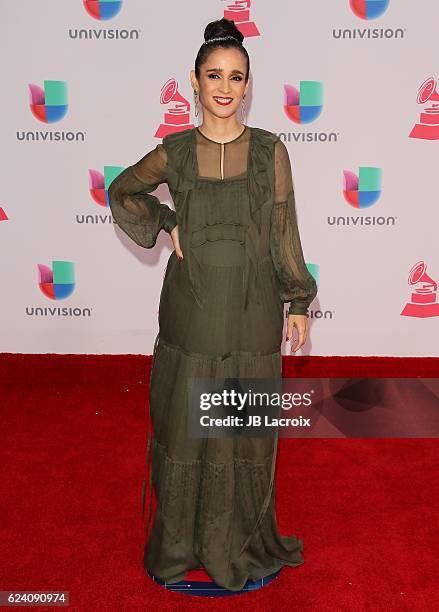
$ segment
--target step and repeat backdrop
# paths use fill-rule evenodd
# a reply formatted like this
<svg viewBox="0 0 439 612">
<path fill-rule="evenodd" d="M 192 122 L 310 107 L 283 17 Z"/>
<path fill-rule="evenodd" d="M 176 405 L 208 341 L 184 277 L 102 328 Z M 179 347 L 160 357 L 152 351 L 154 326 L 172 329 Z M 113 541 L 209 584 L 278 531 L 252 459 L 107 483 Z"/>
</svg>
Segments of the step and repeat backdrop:
<svg viewBox="0 0 439 612">
<path fill-rule="evenodd" d="M 309 311 L 310 335 L 302 354 L 340 355 L 438 356 L 439 200 L 437 185 L 439 150 L 439 56 L 437 52 L 438 3 L 431 0 L 416 3 L 393 0 L 240 1 L 196 0 L 155 3 L 142 0 L 37 0 L 23 3 L 0 0 L 2 65 L 0 237 L 2 286 L 1 351 L 24 353 L 151 353 L 158 328 L 158 307 L 165 267 L 173 248 L 170 236 L 162 231 L 153 249 L 137 247 L 112 221 L 106 189 L 115 175 L 156 146 L 167 133 L 199 126 L 189 76 L 208 21 L 224 17 L 234 20 L 244 35 L 251 62 L 251 84 L 244 123 L 278 133 L 288 147 L 294 179 L 298 220 L 305 260 L 320 289 Z M 161 201 L 173 206 L 166 183 L 153 192 Z M 283 354 L 290 354 L 290 344 L 282 344 Z"/>
</svg>

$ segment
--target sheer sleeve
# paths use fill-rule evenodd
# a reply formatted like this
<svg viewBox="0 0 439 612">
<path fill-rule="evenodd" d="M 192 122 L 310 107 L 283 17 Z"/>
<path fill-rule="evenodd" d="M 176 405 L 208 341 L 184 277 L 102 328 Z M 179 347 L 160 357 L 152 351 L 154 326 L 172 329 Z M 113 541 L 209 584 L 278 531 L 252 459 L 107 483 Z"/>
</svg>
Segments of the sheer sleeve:
<svg viewBox="0 0 439 612">
<path fill-rule="evenodd" d="M 270 251 L 281 289 L 281 297 L 284 302 L 290 302 L 289 314 L 307 314 L 309 306 L 317 294 L 317 283 L 305 264 L 297 222 L 294 189 L 290 161 L 288 151 L 284 143 L 280 140 L 275 143 L 275 195 L 272 213 L 270 235 Z"/>
<path fill-rule="evenodd" d="M 166 170 L 167 160 L 166 151 L 160 143 L 136 163 L 123 170 L 111 183 L 108 190 L 109 203 L 112 215 L 120 228 L 137 244 L 146 248 L 154 247 L 158 234 L 162 228 L 169 233 L 177 225 L 176 214 L 174 210 L 159 201 L 157 197 L 150 194 L 160 184 L 166 181 Z"/>
</svg>

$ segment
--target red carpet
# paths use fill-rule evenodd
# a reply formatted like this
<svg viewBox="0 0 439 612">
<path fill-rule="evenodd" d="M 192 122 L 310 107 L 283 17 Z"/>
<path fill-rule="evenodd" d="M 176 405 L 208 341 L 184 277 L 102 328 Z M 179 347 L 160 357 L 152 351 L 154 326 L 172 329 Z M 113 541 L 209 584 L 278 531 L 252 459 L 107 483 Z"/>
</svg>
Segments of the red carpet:
<svg viewBox="0 0 439 612">
<path fill-rule="evenodd" d="M 323 611 L 436 610 L 439 605 L 438 566 L 439 546 L 439 457 L 436 440 L 280 439 L 276 487 L 277 513 L 282 534 L 294 533 L 303 539 L 305 563 L 298 568 L 285 568 L 273 583 L 258 592 L 207 601 L 167 592 L 149 579 L 142 568 L 144 520 L 141 516 L 141 482 L 145 465 L 147 401 L 150 359 L 140 356 L 25 355 L 0 355 L 3 443 L 1 448 L 2 492 L 0 590 L 69 590 L 72 610 L 182 610 L 228 610 L 237 609 L 268 610 L 275 606 L 286 609 Z M 425 359 L 288 357 L 284 363 L 284 376 L 439 377 L 439 359 Z"/>
</svg>

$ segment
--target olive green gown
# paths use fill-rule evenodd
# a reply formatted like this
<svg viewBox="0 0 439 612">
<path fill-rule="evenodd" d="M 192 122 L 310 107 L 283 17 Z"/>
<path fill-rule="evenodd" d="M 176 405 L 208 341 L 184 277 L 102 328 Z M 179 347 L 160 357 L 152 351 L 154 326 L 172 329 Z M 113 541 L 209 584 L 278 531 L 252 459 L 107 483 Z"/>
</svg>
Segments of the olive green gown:
<svg viewBox="0 0 439 612">
<path fill-rule="evenodd" d="M 304 315 L 317 292 L 316 282 L 305 265 L 298 231 L 290 162 L 286 147 L 276 135 L 260 128 L 245 126 L 239 137 L 222 144 L 209 139 L 198 127 L 170 134 L 136 163 L 126 168 L 109 187 L 109 201 L 114 221 L 140 246 L 152 248 L 161 229 L 169 233 L 177 225 L 184 259 L 180 262 L 173 251 L 169 258 L 160 296 L 159 331 L 155 342 L 150 383 L 150 414 L 153 430 L 151 449 L 151 475 L 157 503 L 150 535 L 145 547 L 144 567 L 169 583 L 179 582 L 191 568 L 204 568 L 215 583 L 232 591 L 240 591 L 248 579 L 255 580 L 271 574 L 284 565 L 296 566 L 302 563 L 303 542 L 294 535 L 281 536 L 276 525 L 274 476 L 278 434 L 268 437 L 191 438 L 186 435 L 187 385 L 190 378 L 281 378 L 282 372 L 281 342 L 285 318 L 284 302 L 290 302 L 289 312 Z M 162 182 L 167 182 L 175 205 L 175 211 L 150 194 Z"/>
</svg>

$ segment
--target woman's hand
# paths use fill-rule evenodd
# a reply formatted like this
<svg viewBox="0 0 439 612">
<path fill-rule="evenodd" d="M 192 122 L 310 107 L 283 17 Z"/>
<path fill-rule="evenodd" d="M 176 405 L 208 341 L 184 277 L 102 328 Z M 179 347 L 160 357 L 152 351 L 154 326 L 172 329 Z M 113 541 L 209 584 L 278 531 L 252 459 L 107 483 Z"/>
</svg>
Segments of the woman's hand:
<svg viewBox="0 0 439 612">
<path fill-rule="evenodd" d="M 180 260 L 184 259 L 183 258 L 183 254 L 180 247 L 178 229 L 178 225 L 176 225 L 171 231 L 171 238 L 173 243 L 177 258 Z"/>
<path fill-rule="evenodd" d="M 294 326 L 297 328 L 298 336 L 295 343 L 291 348 L 291 352 L 295 352 L 302 347 L 305 343 L 307 338 L 308 330 L 308 319 L 306 315 L 290 314 L 288 316 L 287 329 L 286 340 L 288 341 L 292 338 Z"/>
</svg>

